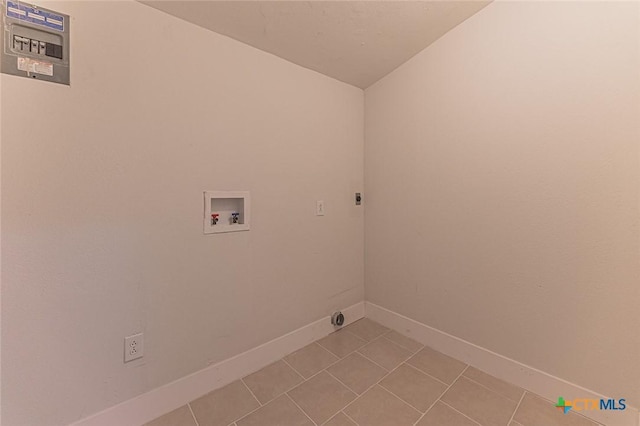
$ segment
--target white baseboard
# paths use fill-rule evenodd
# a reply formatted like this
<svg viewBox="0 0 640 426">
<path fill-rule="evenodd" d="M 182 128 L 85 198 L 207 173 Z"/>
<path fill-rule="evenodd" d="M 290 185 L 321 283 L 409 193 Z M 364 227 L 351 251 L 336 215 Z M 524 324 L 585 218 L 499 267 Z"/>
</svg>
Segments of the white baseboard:
<svg viewBox="0 0 640 426">
<path fill-rule="evenodd" d="M 556 401 L 560 395 L 568 400 L 579 398 L 601 399 L 606 397 L 595 392 L 584 388 L 476 345 L 369 302 L 365 302 L 365 316 L 370 319 L 406 335 L 438 351 L 469 364 L 494 376 L 519 386 L 552 401 Z M 610 426 L 640 426 L 640 420 L 638 409 L 627 406 L 625 411 L 581 411 L 580 413 L 600 423 Z"/>
<path fill-rule="evenodd" d="M 179 407 L 213 390 L 217 389 L 243 377 L 331 333 L 334 329 L 330 322 L 330 316 L 321 319 L 252 349 L 158 388 L 131 399 L 74 423 L 73 426 L 139 426 Z M 364 302 L 360 302 L 343 310 L 346 325 L 365 316 Z"/>
<path fill-rule="evenodd" d="M 257 347 L 112 407 L 77 422 L 72 426 L 139 426 L 181 406 L 203 395 L 249 374 L 333 332 L 328 316 Z M 604 396 L 456 337 L 369 302 L 361 302 L 343 310 L 346 325 L 365 316 L 450 356 L 465 362 L 499 378 L 519 386 L 552 401 L 563 395 L 564 399 L 585 398 L 600 399 Z M 629 407 L 624 411 L 617 412 L 605 411 L 581 411 L 583 415 L 609 426 L 640 426 L 640 414 L 637 408 Z"/>
</svg>

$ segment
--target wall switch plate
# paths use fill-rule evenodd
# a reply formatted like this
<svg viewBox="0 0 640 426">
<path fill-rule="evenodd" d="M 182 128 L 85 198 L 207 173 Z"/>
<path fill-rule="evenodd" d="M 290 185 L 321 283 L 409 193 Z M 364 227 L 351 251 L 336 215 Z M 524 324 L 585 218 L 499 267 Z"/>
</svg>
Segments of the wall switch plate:
<svg viewBox="0 0 640 426">
<path fill-rule="evenodd" d="M 318 200 L 316 203 L 316 216 L 324 216 L 325 214 L 324 202 L 322 200 Z"/>
<path fill-rule="evenodd" d="M 144 338 L 143 333 L 141 333 L 125 337 L 124 350 L 124 363 L 143 357 L 144 349 Z"/>
</svg>

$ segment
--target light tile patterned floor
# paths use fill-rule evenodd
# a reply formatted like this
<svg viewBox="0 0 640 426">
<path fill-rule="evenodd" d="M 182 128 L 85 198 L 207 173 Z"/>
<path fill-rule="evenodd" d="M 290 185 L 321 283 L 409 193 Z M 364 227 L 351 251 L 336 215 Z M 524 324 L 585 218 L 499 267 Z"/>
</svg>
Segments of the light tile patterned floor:
<svg viewBox="0 0 640 426">
<path fill-rule="evenodd" d="M 564 414 L 554 407 L 553 403 L 427 347 L 399 333 L 388 329 L 368 319 L 362 319 L 252 374 L 204 396 L 147 424 L 146 426 L 386 426 L 593 426 L 598 424 L 575 413 Z"/>
</svg>

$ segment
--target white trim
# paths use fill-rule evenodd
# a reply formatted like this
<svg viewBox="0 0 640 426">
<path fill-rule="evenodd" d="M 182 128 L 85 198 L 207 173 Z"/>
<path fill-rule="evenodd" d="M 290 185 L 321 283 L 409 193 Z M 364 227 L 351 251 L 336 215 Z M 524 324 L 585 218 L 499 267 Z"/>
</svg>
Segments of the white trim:
<svg viewBox="0 0 640 426">
<path fill-rule="evenodd" d="M 478 368 L 501 379 L 519 386 L 552 401 L 563 395 L 564 399 L 585 398 L 601 399 L 605 396 L 511 359 L 439 330 L 372 303 L 365 301 L 365 316 L 370 319 L 410 337 L 434 349 Z M 582 415 L 609 426 L 640 426 L 640 420 L 638 409 L 628 406 L 625 411 L 580 411 Z"/>
<path fill-rule="evenodd" d="M 330 315 L 245 352 L 184 377 L 74 423 L 73 426 L 138 426 L 176 409 L 205 394 L 241 378 L 329 334 L 335 330 L 330 321 Z M 364 317 L 364 302 L 360 302 L 342 310 L 346 325 Z"/>
</svg>

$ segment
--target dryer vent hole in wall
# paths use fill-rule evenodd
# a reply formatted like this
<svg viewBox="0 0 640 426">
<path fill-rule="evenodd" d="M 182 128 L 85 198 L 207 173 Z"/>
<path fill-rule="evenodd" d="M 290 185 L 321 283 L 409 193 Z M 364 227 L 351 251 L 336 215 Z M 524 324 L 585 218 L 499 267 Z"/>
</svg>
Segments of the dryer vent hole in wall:
<svg viewBox="0 0 640 426">
<path fill-rule="evenodd" d="M 336 312 L 331 315 L 331 321 L 332 325 L 339 327 L 341 327 L 344 323 L 344 319 L 345 321 L 344 315 L 339 311 Z"/>
</svg>

